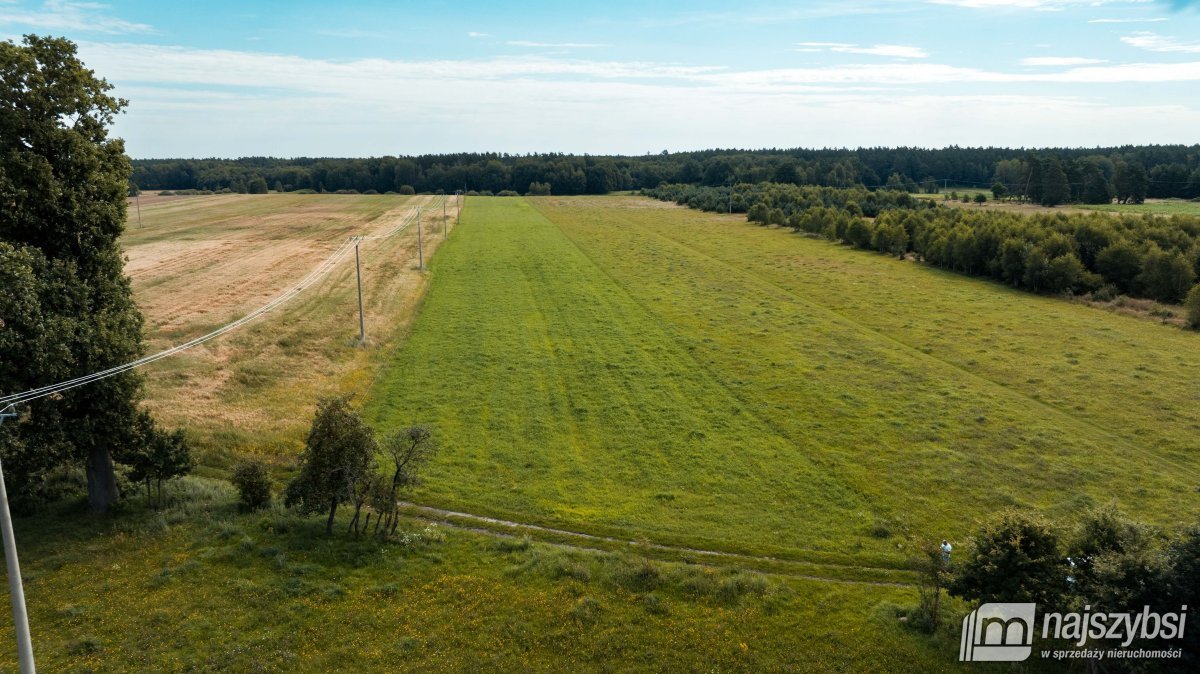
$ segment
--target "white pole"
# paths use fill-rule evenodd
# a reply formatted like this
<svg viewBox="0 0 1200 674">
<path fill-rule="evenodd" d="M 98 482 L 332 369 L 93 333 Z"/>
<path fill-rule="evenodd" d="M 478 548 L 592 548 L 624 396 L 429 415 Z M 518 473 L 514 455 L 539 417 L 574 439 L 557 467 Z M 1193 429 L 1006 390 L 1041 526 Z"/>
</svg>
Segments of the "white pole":
<svg viewBox="0 0 1200 674">
<path fill-rule="evenodd" d="M 3 537 L 3 542 L 18 651 L 19 666 L 22 674 L 32 674 L 36 671 L 29 630 L 28 619 L 11 518 L 2 470 L 0 466 L 0 531 Z M 0 413 L 0 424 L 6 418 L 16 416 L 11 405 Z"/>
</svg>

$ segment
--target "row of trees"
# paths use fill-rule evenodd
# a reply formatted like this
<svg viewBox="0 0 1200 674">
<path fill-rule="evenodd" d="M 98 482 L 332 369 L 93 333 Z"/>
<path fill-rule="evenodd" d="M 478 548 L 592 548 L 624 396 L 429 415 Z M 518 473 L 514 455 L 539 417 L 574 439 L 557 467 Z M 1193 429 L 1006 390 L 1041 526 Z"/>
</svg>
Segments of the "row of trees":
<svg viewBox="0 0 1200 674">
<path fill-rule="evenodd" d="M 1187 216 L 1157 217 L 1099 213 L 1022 215 L 1006 212 L 947 208 L 900 193 L 775 185 L 739 186 L 734 191 L 735 201 L 747 208 L 749 221 L 783 226 L 857 247 L 899 256 L 914 255 L 932 265 L 972 275 L 989 277 L 1029 291 L 1051 293 L 1080 293 L 1104 290 L 1109 295 L 1124 294 L 1175 303 L 1183 300 L 1200 275 L 1200 218 Z M 724 211 L 729 197 L 728 189 L 666 186 L 646 194 L 707 210 Z"/>
<path fill-rule="evenodd" d="M 1156 612 L 1178 612 L 1183 605 L 1193 610 L 1200 602 L 1200 526 L 1178 533 L 1167 532 L 1129 519 L 1113 505 L 1087 511 L 1077 523 L 1053 523 L 1034 513 L 1007 511 L 983 526 L 970 542 L 964 563 L 954 565 L 946 584 L 951 594 L 975 603 L 1000 602 L 1034 602 L 1042 609 L 1061 612 L 1141 612 L 1145 606 Z M 1171 647 L 1183 647 L 1185 660 L 1171 664 L 1185 671 L 1200 664 L 1200 629 L 1185 629 L 1182 642 L 1171 642 Z M 1162 643 L 1133 643 L 1129 648 L 1164 648 Z"/>
<path fill-rule="evenodd" d="M 616 190 L 655 188 L 664 182 L 708 186 L 769 182 L 836 187 L 859 186 L 907 191 L 936 191 L 939 187 L 1004 185 L 1008 195 L 1023 196 L 1039 201 L 1045 191 L 1055 196 L 1064 182 L 1067 194 L 1057 203 L 1100 199 L 1102 183 L 1116 194 L 1121 194 L 1119 175 L 1122 165 L 1141 172 L 1145 185 L 1140 196 L 1200 197 L 1200 145 L 1187 146 L 1132 146 L 1116 148 L 1027 150 L 998 148 L 880 148 L 803 150 L 714 150 L 634 156 L 459 154 L 357 159 L 276 158 L 135 160 L 133 183 L 143 190 L 203 189 L 254 192 L 268 188 L 282 191 L 307 190 L 335 192 L 339 190 L 390 192 L 409 186 L 421 192 L 468 190 L 497 192 L 508 190 L 521 192 L 546 186 L 556 194 L 600 194 Z M 1060 181 L 1055 166 L 1064 172 Z"/>
<path fill-rule="evenodd" d="M 652 189 L 642 190 L 643 195 L 710 212 L 754 213 L 752 220 L 765 222 L 777 219 L 773 224 L 783 224 L 782 218 L 813 208 L 849 209 L 867 217 L 875 217 L 885 210 L 935 208 L 936 204 L 926 199 L 919 199 L 906 192 L 887 190 L 869 190 L 863 187 L 843 188 L 800 186 L 784 183 L 741 183 L 728 187 L 708 187 L 685 184 L 664 184 Z"/>
</svg>

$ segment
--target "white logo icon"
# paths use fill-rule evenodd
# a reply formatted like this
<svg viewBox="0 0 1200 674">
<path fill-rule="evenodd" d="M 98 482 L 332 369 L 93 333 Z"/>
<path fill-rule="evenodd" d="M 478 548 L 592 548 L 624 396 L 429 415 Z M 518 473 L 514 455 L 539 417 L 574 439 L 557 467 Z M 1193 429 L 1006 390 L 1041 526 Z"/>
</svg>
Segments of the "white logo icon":
<svg viewBox="0 0 1200 674">
<path fill-rule="evenodd" d="M 1035 603 L 989 603 L 981 606 L 964 618 L 960 643 L 960 662 L 1016 662 L 1026 660 L 1031 654 L 1036 607 Z"/>
</svg>

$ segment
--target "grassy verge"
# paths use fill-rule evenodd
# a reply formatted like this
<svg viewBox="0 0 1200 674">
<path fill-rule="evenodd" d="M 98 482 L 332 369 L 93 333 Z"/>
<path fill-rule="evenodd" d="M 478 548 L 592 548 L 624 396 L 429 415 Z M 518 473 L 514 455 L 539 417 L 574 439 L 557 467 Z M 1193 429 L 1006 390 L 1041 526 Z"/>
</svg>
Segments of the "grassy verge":
<svg viewBox="0 0 1200 674">
<path fill-rule="evenodd" d="M 564 671 L 783 671 L 839 671 L 915 667 L 929 672 L 949 667 L 955 648 L 948 638 L 913 637 L 896 619 L 895 606 L 913 602 L 911 590 L 821 583 L 698 565 L 655 562 L 631 556 L 574 551 L 404 521 L 400 538 L 387 543 L 343 534 L 327 539 L 320 518 L 300 519 L 281 511 L 238 513 L 225 486 L 192 478 L 175 487 L 172 506 L 159 513 L 132 506 L 113 518 L 97 520 L 78 514 L 75 507 L 18 522 L 36 655 L 43 671 Z M 11 651 L 0 652 L 0 670 L 16 670 Z M 0 630 L 0 642 L 13 642 L 7 612 Z"/>
</svg>

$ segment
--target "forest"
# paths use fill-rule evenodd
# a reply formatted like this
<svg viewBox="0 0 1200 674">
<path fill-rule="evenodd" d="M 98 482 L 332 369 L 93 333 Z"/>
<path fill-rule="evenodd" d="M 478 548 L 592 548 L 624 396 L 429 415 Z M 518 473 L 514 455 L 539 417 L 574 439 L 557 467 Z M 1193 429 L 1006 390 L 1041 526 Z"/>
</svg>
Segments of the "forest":
<svg viewBox="0 0 1200 674">
<path fill-rule="evenodd" d="M 540 193 L 547 191 L 556 195 L 601 194 L 613 191 L 646 189 L 676 183 L 708 186 L 767 182 L 847 188 L 856 186 L 930 192 L 951 187 L 1002 188 L 1002 196 L 1026 198 L 1050 205 L 1069 202 L 1103 203 L 1114 199 L 1136 202 L 1146 198 L 1200 198 L 1200 144 L 1074 149 L 945 148 L 937 149 L 908 148 L 715 150 L 633 156 L 599 156 L 555 154 L 514 155 L 491 153 L 474 153 L 355 159 L 250 157 L 238 159 L 135 159 L 132 183 L 141 190 L 191 189 L 251 193 L 274 191 L 358 192 L 365 193 L 454 191 Z"/>
</svg>

